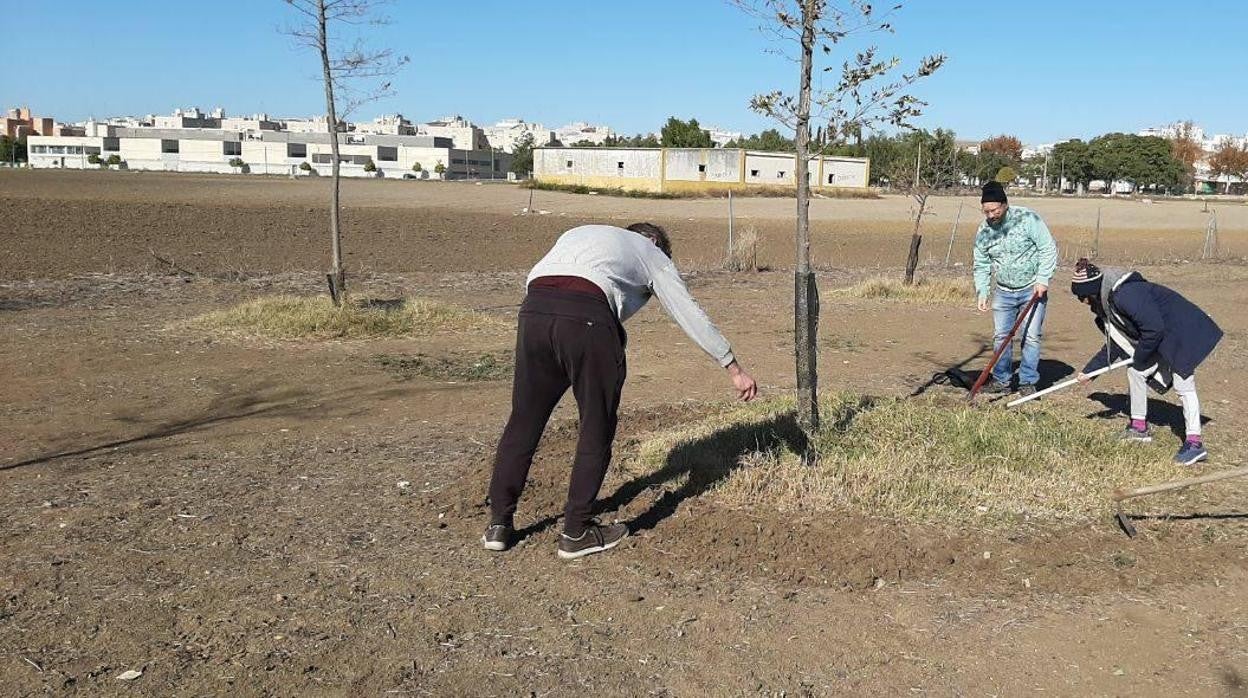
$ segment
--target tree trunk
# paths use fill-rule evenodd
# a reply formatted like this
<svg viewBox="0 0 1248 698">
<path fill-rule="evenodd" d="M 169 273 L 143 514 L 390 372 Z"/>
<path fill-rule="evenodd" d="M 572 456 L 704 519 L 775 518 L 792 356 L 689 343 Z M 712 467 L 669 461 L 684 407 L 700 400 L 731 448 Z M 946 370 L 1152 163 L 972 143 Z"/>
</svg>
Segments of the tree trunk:
<svg viewBox="0 0 1248 698">
<path fill-rule="evenodd" d="M 328 48 L 325 0 L 318 0 L 318 29 L 319 49 L 322 62 L 326 101 L 327 127 L 330 137 L 331 156 L 332 160 L 331 172 L 330 213 L 329 221 L 331 240 L 331 271 L 329 276 L 331 289 L 331 297 L 338 305 L 345 295 L 345 270 L 342 263 L 341 234 L 339 215 L 340 166 L 336 111 L 333 84 Z"/>
<path fill-rule="evenodd" d="M 904 285 L 913 285 L 915 273 L 919 259 L 919 254 L 922 238 L 920 230 L 921 221 L 925 211 L 926 199 L 926 194 L 919 201 L 910 245 L 905 274 Z"/>
<path fill-rule="evenodd" d="M 817 285 L 810 261 L 809 210 L 809 148 L 810 140 L 811 78 L 816 24 L 818 17 L 818 0 L 804 0 L 802 8 L 801 71 L 796 131 L 796 192 L 797 206 L 795 292 L 795 348 L 797 391 L 797 411 L 799 423 L 809 436 L 819 427 L 817 392 L 817 334 L 819 306 Z"/>
</svg>

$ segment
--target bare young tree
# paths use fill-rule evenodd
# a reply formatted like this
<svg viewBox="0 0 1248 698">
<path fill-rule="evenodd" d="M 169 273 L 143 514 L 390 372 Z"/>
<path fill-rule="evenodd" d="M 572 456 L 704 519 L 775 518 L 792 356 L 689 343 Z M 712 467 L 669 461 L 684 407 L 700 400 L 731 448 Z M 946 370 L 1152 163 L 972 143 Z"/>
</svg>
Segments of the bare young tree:
<svg viewBox="0 0 1248 698">
<path fill-rule="evenodd" d="M 901 61 L 897 58 L 878 58 L 877 46 L 866 47 L 840 64 L 819 68 L 820 73 L 828 73 L 831 87 L 812 86 L 816 46 L 825 60 L 831 60 L 850 38 L 872 33 L 892 33 L 891 17 L 902 5 L 878 14 L 868 0 L 732 0 L 733 4 L 760 20 L 761 28 L 781 45 L 779 52 L 800 65 L 797 96 L 778 90 L 754 96 L 750 105 L 753 110 L 770 117 L 795 131 L 797 202 L 795 289 L 795 349 L 799 422 L 809 434 L 818 429 L 817 364 L 818 293 L 815 275 L 811 268 L 809 228 L 811 121 L 820 124 L 821 141 L 839 142 L 872 127 L 887 124 L 906 128 L 925 103 L 905 92 L 907 87 L 936 71 L 945 61 L 944 55 L 926 56 L 912 73 L 892 74 Z"/>
<path fill-rule="evenodd" d="M 332 157 L 330 199 L 331 270 L 327 277 L 331 296 L 335 304 L 340 304 L 346 289 L 341 240 L 340 211 L 340 162 L 339 145 L 340 121 L 361 105 L 392 94 L 389 78 L 408 62 L 409 58 L 396 56 L 391 49 L 368 49 L 358 37 L 345 47 L 341 38 L 331 33 L 331 29 L 384 25 L 388 20 L 375 14 L 379 7 L 389 4 L 391 0 L 281 0 L 301 16 L 298 23 L 285 31 L 301 45 L 315 52 L 320 60 L 326 107 L 326 122 Z M 338 102 L 340 98 L 345 100 L 340 111 Z"/>
<path fill-rule="evenodd" d="M 947 188 L 956 182 L 960 173 L 956 146 L 950 134 L 946 148 L 937 140 L 933 143 L 925 143 L 926 139 L 919 139 L 912 178 L 908 192 L 914 203 L 911 213 L 914 222 L 905 271 L 904 281 L 905 285 L 913 285 L 919 259 L 922 240 L 921 224 L 925 216 L 930 214 L 928 207 L 930 198 L 936 191 Z M 900 171 L 893 181 L 904 182 L 907 178 Z M 898 164 L 908 170 L 910 163 Z M 930 150 L 926 149 L 925 145 L 935 146 Z"/>
</svg>

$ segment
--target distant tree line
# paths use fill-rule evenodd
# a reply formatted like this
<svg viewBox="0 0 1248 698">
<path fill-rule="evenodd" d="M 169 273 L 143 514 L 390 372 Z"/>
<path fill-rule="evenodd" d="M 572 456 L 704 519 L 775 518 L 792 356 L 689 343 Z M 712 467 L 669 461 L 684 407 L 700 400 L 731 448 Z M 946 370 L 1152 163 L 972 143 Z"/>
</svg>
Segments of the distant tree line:
<svg viewBox="0 0 1248 698">
<path fill-rule="evenodd" d="M 1172 138 L 1116 133 L 1100 135 L 1088 141 L 1073 139 L 1056 144 L 1050 153 L 1024 157 L 1022 140 L 1006 133 L 980 141 L 975 149 L 959 145 L 954 132 L 946 129 L 904 131 L 893 135 L 875 134 L 863 138 L 860 132 L 834 143 L 819 133 L 812 135 L 812 153 L 835 156 L 865 157 L 871 159 L 871 184 L 909 190 L 919 186 L 941 188 L 981 184 L 994 179 L 1008 184 L 1021 181 L 1055 191 L 1064 179 L 1068 188 L 1087 187 L 1095 180 L 1131 183 L 1137 190 L 1177 193 L 1192 191 L 1196 162 L 1204 156 L 1199 143 L 1190 137 L 1190 127 Z M 686 120 L 670 116 L 657 135 L 610 136 L 600 143 L 583 140 L 569 144 L 573 147 L 627 147 L 636 148 L 683 147 L 714 148 L 710 135 L 695 118 Z M 1227 142 L 1208 158 L 1213 175 L 1248 177 L 1248 150 Z M 774 128 L 727 142 L 723 147 L 772 152 L 795 152 L 795 142 Z M 516 148 L 513 170 L 522 174 L 532 169 L 531 139 Z"/>
</svg>

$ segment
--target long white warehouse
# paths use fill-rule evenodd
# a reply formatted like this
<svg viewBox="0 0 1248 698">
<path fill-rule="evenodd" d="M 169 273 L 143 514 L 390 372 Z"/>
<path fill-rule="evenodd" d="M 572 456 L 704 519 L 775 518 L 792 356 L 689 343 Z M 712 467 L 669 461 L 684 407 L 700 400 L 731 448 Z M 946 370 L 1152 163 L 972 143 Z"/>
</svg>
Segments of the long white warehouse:
<svg viewBox="0 0 1248 698">
<path fill-rule="evenodd" d="M 94 123 L 88 125 L 83 136 L 31 136 L 28 140 L 28 159 L 33 168 L 95 168 L 92 155 L 105 162 L 115 155 L 127 169 L 188 172 L 281 174 L 279 175 L 328 174 L 333 161 L 329 134 L 263 130 L 240 131 L 202 128 L 167 129 L 144 127 L 136 128 Z M 453 148 L 451 139 L 424 135 L 389 135 L 348 133 L 338 133 L 342 176 L 400 178 L 407 174 L 435 178 L 440 164 L 443 178 L 505 178 L 511 159 L 509 155 L 483 150 L 464 150 Z"/>
<path fill-rule="evenodd" d="M 534 176 L 538 181 L 556 184 L 659 192 L 784 187 L 796 187 L 796 159 L 793 153 L 761 152 L 736 149 L 685 148 L 545 148 L 534 148 Z M 867 188 L 869 179 L 869 159 L 846 157 L 816 157 L 808 161 L 808 177 L 812 188 Z"/>
</svg>

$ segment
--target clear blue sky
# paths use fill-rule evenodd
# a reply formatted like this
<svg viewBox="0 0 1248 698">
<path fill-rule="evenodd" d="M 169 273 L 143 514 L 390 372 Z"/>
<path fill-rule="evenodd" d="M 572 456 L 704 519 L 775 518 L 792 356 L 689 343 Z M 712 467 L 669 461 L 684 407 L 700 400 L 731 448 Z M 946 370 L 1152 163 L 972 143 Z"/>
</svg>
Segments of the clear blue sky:
<svg viewBox="0 0 1248 698">
<path fill-rule="evenodd" d="M 361 107 L 355 119 L 398 111 L 419 122 L 457 112 L 485 125 L 510 115 L 556 127 L 573 120 L 604 122 L 627 134 L 656 130 L 669 114 L 751 133 L 772 125 L 747 108 L 752 93 L 796 85 L 796 65 L 765 51 L 774 44 L 756 30 L 757 22 L 722 0 L 637 0 L 621 2 L 479 0 L 464 3 L 398 0 L 387 11 L 393 24 L 369 31 L 369 43 L 411 56 L 412 61 L 394 81 L 397 96 Z M 964 139 L 1011 132 L 1030 144 L 1125 131 L 1191 117 L 1212 133 L 1248 133 L 1248 1 L 1222 0 L 1185 4 L 1152 0 L 1128 2 L 910 0 L 895 18 L 896 35 L 878 37 L 882 50 L 912 64 L 922 55 L 940 52 L 949 56 L 948 65 L 916 91 L 931 104 L 919 125 L 952 128 Z M 323 110 L 315 59 L 276 31 L 295 16 L 280 0 L 220 0 L 208 2 L 62 0 L 2 3 L 0 105 L 23 105 L 65 121 L 124 114 L 169 113 L 177 106 L 223 107 L 231 114 L 309 115 Z"/>
</svg>

